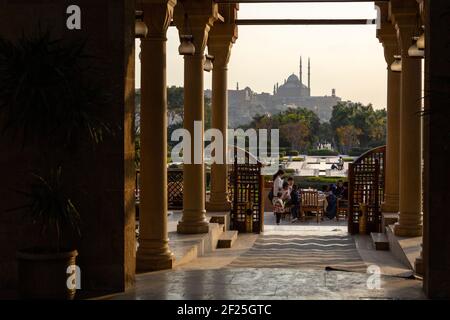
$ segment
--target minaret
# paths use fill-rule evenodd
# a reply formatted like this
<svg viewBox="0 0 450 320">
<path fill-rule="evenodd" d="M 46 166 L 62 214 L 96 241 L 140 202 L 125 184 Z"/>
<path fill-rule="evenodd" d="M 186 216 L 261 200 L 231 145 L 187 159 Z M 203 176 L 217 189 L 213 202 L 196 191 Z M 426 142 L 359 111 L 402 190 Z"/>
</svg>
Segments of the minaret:
<svg viewBox="0 0 450 320">
<path fill-rule="evenodd" d="M 237 82 L 236 86 L 236 90 L 239 91 L 239 83 Z"/>
<path fill-rule="evenodd" d="M 308 87 L 310 95 L 311 95 L 311 91 L 310 76 L 310 58 L 308 58 Z"/>
<path fill-rule="evenodd" d="M 302 84 L 302 58 L 300 55 L 300 70 L 299 74 L 300 84 Z"/>
<path fill-rule="evenodd" d="M 273 90 L 273 95 L 277 94 L 276 93 L 276 85 L 274 85 Z"/>
</svg>

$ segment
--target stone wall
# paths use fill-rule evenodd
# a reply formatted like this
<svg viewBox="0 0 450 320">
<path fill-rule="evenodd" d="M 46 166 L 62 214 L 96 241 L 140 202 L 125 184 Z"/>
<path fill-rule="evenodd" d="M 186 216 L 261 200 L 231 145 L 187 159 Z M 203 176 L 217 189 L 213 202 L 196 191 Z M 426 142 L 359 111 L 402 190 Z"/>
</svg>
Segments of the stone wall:
<svg viewBox="0 0 450 320">
<path fill-rule="evenodd" d="M 71 158 L 66 178 L 69 182 L 73 200 L 77 205 L 82 217 L 82 237 L 77 246 L 79 253 L 78 263 L 81 269 L 81 295 L 104 292 L 121 291 L 134 284 L 135 264 L 134 160 L 134 140 L 133 131 L 134 107 L 134 1 L 120 0 L 85 0 L 65 1 L 61 0 L 29 1 L 14 1 L 0 0 L 0 36 L 14 40 L 18 38 L 22 32 L 29 34 L 37 29 L 39 25 L 44 29 L 51 28 L 54 38 L 63 37 L 67 39 L 87 39 L 87 52 L 95 56 L 103 72 L 104 84 L 111 97 L 106 118 L 120 125 L 121 130 L 115 138 L 110 138 L 94 152 L 91 148 L 84 148 Z M 37 244 L 37 233 L 26 222 L 22 213 L 8 211 L 23 201 L 14 190 L 26 188 L 29 177 L 28 170 L 32 170 L 34 165 L 32 149 L 21 149 L 17 142 L 8 137 L 0 135 L 0 293 L 7 296 L 15 294 L 17 285 L 16 250 Z M 68 30 L 66 26 L 66 8 L 73 3 L 81 8 L 81 30 Z"/>
</svg>

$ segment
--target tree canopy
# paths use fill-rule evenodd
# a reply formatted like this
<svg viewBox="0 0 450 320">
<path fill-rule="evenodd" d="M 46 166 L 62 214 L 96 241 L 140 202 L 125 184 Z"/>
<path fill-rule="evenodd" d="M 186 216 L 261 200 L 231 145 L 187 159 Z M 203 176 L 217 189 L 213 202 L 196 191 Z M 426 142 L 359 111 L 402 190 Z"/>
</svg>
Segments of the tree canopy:
<svg viewBox="0 0 450 320">
<path fill-rule="evenodd" d="M 386 134 L 386 123 L 387 115 L 385 109 L 378 110 L 374 110 L 371 104 L 366 106 L 359 103 L 348 102 L 339 102 L 333 109 L 332 116 L 330 122 L 331 129 L 333 134 L 332 139 L 334 146 L 342 152 L 348 152 L 350 148 L 358 147 L 366 149 L 385 144 Z"/>
</svg>

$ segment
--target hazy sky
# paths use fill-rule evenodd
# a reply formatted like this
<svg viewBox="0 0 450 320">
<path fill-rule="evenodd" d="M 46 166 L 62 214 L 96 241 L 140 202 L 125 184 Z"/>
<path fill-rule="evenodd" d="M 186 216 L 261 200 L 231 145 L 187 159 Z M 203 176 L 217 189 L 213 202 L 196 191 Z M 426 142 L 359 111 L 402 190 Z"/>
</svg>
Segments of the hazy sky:
<svg viewBox="0 0 450 320">
<path fill-rule="evenodd" d="M 337 95 L 346 100 L 358 101 L 366 104 L 371 103 L 377 108 L 386 107 L 386 66 L 381 45 L 376 37 L 376 27 L 372 25 L 360 25 L 358 26 L 239 26 L 239 37 L 233 47 L 229 67 L 229 88 L 235 88 L 238 81 L 241 89 L 247 86 L 257 92 L 272 92 L 274 83 L 281 83 L 293 72 L 298 75 L 299 71 L 299 56 L 303 55 L 303 83 L 307 83 L 307 58 L 311 56 L 311 83 L 312 95 L 330 95 L 332 87 L 336 89 Z M 305 3 L 301 4 L 241 4 L 238 14 L 238 18 L 285 18 L 289 19 L 316 18 L 376 18 L 376 13 L 373 3 L 320 3 L 314 4 Z M 168 85 L 183 86 L 183 58 L 177 52 L 179 42 L 177 28 L 171 27 L 168 32 L 167 57 Z M 211 73 L 205 73 L 205 88 L 211 88 Z M 140 88 L 140 70 L 137 66 L 136 86 Z M 137 45 L 137 55 L 140 50 Z"/>
</svg>

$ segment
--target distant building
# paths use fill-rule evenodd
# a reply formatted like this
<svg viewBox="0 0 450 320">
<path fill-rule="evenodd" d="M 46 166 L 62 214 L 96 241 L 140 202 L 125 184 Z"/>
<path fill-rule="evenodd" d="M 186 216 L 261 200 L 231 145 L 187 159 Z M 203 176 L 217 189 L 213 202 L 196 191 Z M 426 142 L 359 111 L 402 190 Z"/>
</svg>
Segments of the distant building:
<svg viewBox="0 0 450 320">
<path fill-rule="evenodd" d="M 293 73 L 286 79 L 282 85 L 274 84 L 273 94 L 265 93 L 255 93 L 248 86 L 241 90 L 238 83 L 235 90 L 228 90 L 229 112 L 229 123 L 231 127 L 249 123 L 255 115 L 259 114 L 261 115 L 266 113 L 273 114 L 283 111 L 291 107 L 303 107 L 313 111 L 317 114 L 321 121 L 325 122 L 330 120 L 332 112 L 332 108 L 342 99 L 336 96 L 336 90 L 332 89 L 331 96 L 311 96 L 311 87 L 310 83 L 311 75 L 311 66 L 310 59 L 308 59 L 308 81 L 306 86 L 302 79 L 302 58 L 300 58 L 299 76 Z"/>
</svg>

